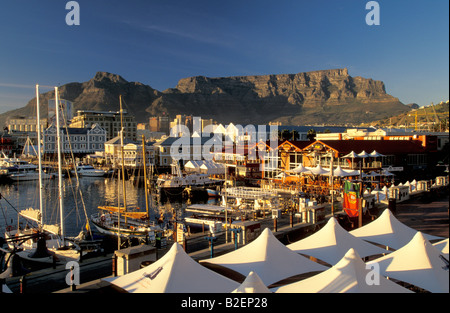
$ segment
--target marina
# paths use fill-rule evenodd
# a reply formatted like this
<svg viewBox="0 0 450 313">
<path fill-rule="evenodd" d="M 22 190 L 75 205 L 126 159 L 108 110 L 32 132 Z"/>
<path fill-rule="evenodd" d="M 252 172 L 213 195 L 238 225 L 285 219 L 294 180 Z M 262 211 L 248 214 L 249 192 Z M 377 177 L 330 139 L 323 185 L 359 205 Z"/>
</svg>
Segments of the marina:
<svg viewBox="0 0 450 313">
<path fill-rule="evenodd" d="M 286 245 L 302 239 L 320 230 L 332 217 L 337 219 L 342 226 L 349 230 L 356 228 L 357 220 L 350 220 L 341 207 L 331 210 L 331 203 L 319 205 L 312 202 L 307 214 L 301 214 L 301 201 L 296 209 L 279 211 L 270 209 L 260 211 L 252 210 L 252 214 L 241 215 L 228 225 L 223 215 L 227 211 L 230 217 L 235 217 L 231 206 L 226 210 L 221 205 L 220 200 L 208 199 L 207 197 L 198 204 L 187 204 L 191 201 L 173 202 L 151 206 L 150 216 L 156 223 L 159 219 L 186 222 L 185 218 L 193 214 L 206 214 L 210 216 L 221 216 L 220 226 L 211 231 L 209 227 L 186 229 L 183 241 L 173 232 L 165 233 L 164 240 L 158 238 L 148 247 L 156 247 L 157 259 L 162 257 L 177 240 L 192 259 L 199 261 L 225 254 L 245 245 L 252 241 L 266 228 L 271 230 L 276 238 Z M 429 182 L 425 189 L 409 193 L 411 188 L 407 187 L 408 197 L 400 201 L 378 201 L 363 215 L 363 224 L 370 223 L 386 209 L 392 210 L 399 219 L 428 233 L 448 238 L 448 181 L 444 180 L 438 185 Z M 83 281 L 76 291 L 66 287 L 64 281 L 48 286 L 48 292 L 110 292 L 102 277 L 114 277 L 114 263 L 115 247 L 79 261 L 83 275 Z M 113 178 L 98 178 L 86 177 L 80 179 L 80 186 L 84 193 L 89 195 L 86 206 L 93 215 L 97 209 L 96 204 L 99 198 L 108 199 L 111 205 L 116 201 L 116 193 L 119 182 Z M 14 291 L 43 292 L 41 284 L 48 280 L 53 280 L 67 274 L 67 270 L 56 265 L 52 267 L 37 270 L 27 274 L 26 288 L 22 289 L 19 277 L 7 279 L 8 286 Z M 36 182 L 24 182 L 20 184 L 10 184 L 2 185 L 2 197 L 11 205 L 32 206 L 36 199 Z M 71 206 L 67 218 L 67 235 L 75 236 L 84 225 L 81 212 Z M 128 199 L 133 206 L 145 207 L 142 187 L 137 187 L 130 181 L 126 181 Z M 246 198 L 244 191 L 250 194 L 249 198 L 252 202 L 258 199 L 278 198 L 276 191 L 260 193 L 254 189 L 239 189 L 238 197 Z M 75 198 L 68 193 L 72 187 L 72 179 L 65 179 L 64 196 L 72 203 Z M 11 223 L 16 223 L 16 211 L 8 209 L 5 216 Z M 421 216 L 421 223 L 417 224 L 407 215 L 411 213 Z M 56 181 L 46 181 L 46 190 L 56 189 Z M 212 248 L 206 237 L 210 236 L 216 237 Z M 44 198 L 46 205 L 52 206 L 49 198 Z M 153 203 L 157 203 L 157 195 L 153 194 Z M 432 223 L 437 217 L 442 224 Z M 285 192 L 280 192 L 280 198 L 287 196 Z M 255 225 L 257 230 L 251 238 Z M 45 217 L 53 217 L 54 212 Z M 257 193 L 265 197 L 256 197 Z M 390 195 L 397 194 L 392 190 Z M 231 231 L 240 228 L 239 232 Z M 19 192 L 27 197 L 19 196 Z M 409 207 L 416 207 L 412 211 Z M 431 211 L 426 210 L 431 207 Z"/>
</svg>

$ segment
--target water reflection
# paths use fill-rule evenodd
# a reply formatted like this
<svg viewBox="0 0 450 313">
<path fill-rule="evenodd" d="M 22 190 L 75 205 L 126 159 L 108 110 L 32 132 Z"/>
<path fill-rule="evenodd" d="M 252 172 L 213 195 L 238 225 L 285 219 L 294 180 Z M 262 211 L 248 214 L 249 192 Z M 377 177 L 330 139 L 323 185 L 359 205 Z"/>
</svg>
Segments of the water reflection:
<svg viewBox="0 0 450 313">
<path fill-rule="evenodd" d="M 123 192 L 122 183 L 113 178 L 98 178 L 80 177 L 78 188 L 75 178 L 63 180 L 64 222 L 67 236 L 76 236 L 85 226 L 86 218 L 97 212 L 99 206 L 118 206 L 118 194 L 123 204 Z M 37 181 L 30 181 L 11 184 L 0 185 L 0 192 L 4 198 L 0 200 L 0 230 L 3 235 L 6 225 L 17 225 L 17 211 L 27 208 L 39 208 L 39 190 Z M 43 193 L 44 219 L 45 223 L 51 224 L 59 222 L 58 180 L 46 180 L 43 184 Z M 162 213 L 167 220 L 176 215 L 180 220 L 184 215 L 185 203 L 170 201 L 163 204 L 157 203 L 156 197 L 150 197 L 149 202 L 150 220 L 156 220 Z M 134 185 L 132 181 L 125 181 L 128 208 L 139 207 L 142 211 L 146 210 L 144 187 Z"/>
</svg>

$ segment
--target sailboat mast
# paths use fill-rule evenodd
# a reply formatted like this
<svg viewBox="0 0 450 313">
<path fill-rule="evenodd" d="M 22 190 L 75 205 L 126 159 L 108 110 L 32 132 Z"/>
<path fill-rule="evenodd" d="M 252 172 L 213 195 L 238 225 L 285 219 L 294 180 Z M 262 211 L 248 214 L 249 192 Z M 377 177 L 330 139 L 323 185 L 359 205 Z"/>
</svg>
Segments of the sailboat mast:
<svg viewBox="0 0 450 313">
<path fill-rule="evenodd" d="M 126 213 L 127 212 L 127 208 L 126 187 L 125 182 L 124 155 L 124 135 L 123 118 L 122 101 L 122 97 L 120 94 L 120 110 L 121 130 L 121 148 L 122 168 L 122 180 L 123 188 L 124 208 L 124 212 Z M 124 218 L 125 222 L 125 227 L 127 227 L 127 215 L 125 214 Z M 120 208 L 119 211 L 120 213 Z"/>
<path fill-rule="evenodd" d="M 38 155 L 38 159 L 39 187 L 39 203 L 40 207 L 39 208 L 41 216 L 40 219 L 40 224 L 43 225 L 44 214 L 43 209 L 43 193 L 42 176 L 41 143 L 41 139 L 40 118 L 40 103 L 39 90 L 39 86 L 40 85 L 36 84 L 36 102 L 37 114 L 36 119 L 37 117 L 36 129 L 37 135 Z"/>
<path fill-rule="evenodd" d="M 146 157 L 145 136 L 146 135 L 142 135 L 142 146 L 143 160 L 144 178 L 144 187 L 145 195 L 146 207 L 146 211 L 148 219 L 148 224 L 150 224 L 149 206 L 148 201 L 148 197 L 147 178 Z"/>
<path fill-rule="evenodd" d="M 56 117 L 57 139 L 57 144 L 58 166 L 58 174 L 59 192 L 60 214 L 60 234 L 62 239 L 64 245 L 64 238 L 65 234 L 64 225 L 64 209 L 63 205 L 62 186 L 62 177 L 61 144 L 60 127 L 59 106 L 59 102 L 58 87 L 55 87 L 55 99 Z"/>
</svg>

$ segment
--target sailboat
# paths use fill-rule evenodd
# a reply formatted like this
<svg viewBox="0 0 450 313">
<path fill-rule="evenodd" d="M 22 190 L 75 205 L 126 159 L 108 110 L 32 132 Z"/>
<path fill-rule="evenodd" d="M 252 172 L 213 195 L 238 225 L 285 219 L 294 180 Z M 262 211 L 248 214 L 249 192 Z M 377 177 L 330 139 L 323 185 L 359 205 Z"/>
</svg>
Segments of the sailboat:
<svg viewBox="0 0 450 313">
<path fill-rule="evenodd" d="M 46 263 L 53 263 L 73 261 L 79 260 L 80 254 L 78 247 L 72 243 L 66 242 L 64 228 L 64 210 L 62 192 L 62 175 L 60 137 L 58 88 L 55 87 L 57 133 L 59 182 L 58 182 L 60 214 L 60 225 L 45 225 L 43 219 L 43 187 L 42 182 L 43 176 L 41 159 L 40 132 L 39 123 L 40 119 L 39 104 L 39 86 L 36 84 L 37 110 L 38 155 L 39 169 L 39 190 L 40 210 L 29 208 L 18 213 L 27 219 L 37 223 L 39 227 L 24 229 L 8 229 L 5 235 L 6 240 L 12 249 L 24 249 L 15 253 L 21 257 L 21 258 L 35 262 Z"/>
<path fill-rule="evenodd" d="M 121 144 L 122 166 L 123 198 L 123 207 L 120 206 L 120 201 L 118 207 L 110 206 L 99 206 L 100 213 L 96 213 L 91 216 L 91 221 L 100 233 L 107 235 L 117 236 L 119 239 L 122 238 L 130 239 L 135 238 L 142 241 L 155 241 L 155 231 L 162 231 L 161 227 L 150 222 L 148 206 L 147 192 L 148 192 L 147 188 L 145 146 L 145 137 L 142 136 L 144 173 L 146 204 L 146 212 L 136 210 L 134 211 L 129 211 L 127 207 L 125 181 L 124 158 L 124 131 L 122 119 L 122 98 L 120 95 L 121 130 L 120 132 Z M 119 241 L 119 248 L 120 246 L 120 239 Z"/>
</svg>

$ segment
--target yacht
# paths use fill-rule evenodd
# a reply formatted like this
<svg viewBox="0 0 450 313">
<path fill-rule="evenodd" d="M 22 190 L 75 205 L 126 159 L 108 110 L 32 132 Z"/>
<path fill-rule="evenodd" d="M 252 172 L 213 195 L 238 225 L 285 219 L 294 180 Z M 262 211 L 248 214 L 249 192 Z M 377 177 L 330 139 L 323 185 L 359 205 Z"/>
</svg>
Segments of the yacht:
<svg viewBox="0 0 450 313">
<path fill-rule="evenodd" d="M 106 176 L 107 172 L 107 171 L 101 169 L 97 169 L 95 168 L 91 165 L 86 165 L 80 164 L 76 166 L 76 170 L 77 174 L 81 176 L 92 177 L 102 177 Z M 72 171 L 73 174 L 75 174 L 75 171 Z"/>
<path fill-rule="evenodd" d="M 181 171 L 177 162 L 172 163 L 172 174 L 160 174 L 156 182 L 157 188 L 163 190 L 171 192 L 181 192 L 187 187 L 210 187 L 219 185 L 223 183 L 223 180 L 212 179 L 206 174 L 197 174 L 199 173 L 185 174 L 181 173 Z"/>
</svg>

